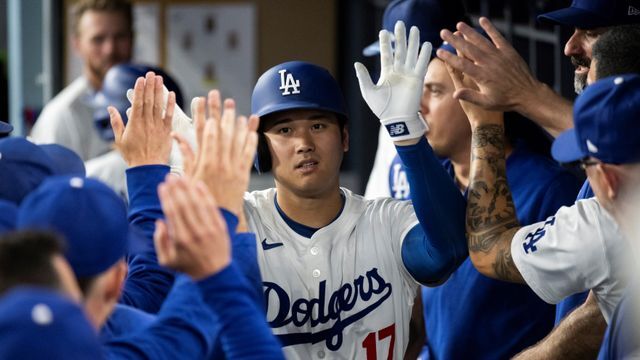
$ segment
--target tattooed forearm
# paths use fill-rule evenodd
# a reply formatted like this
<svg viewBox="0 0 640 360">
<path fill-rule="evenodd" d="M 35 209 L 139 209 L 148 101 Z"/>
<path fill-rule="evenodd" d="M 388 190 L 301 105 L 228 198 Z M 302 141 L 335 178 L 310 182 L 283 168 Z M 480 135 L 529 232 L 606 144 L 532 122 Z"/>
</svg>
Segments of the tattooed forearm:
<svg viewBox="0 0 640 360">
<path fill-rule="evenodd" d="M 472 152 L 469 193 L 467 205 L 466 222 L 469 252 L 476 267 L 487 272 L 487 275 L 510 281 L 521 281 L 521 277 L 511 258 L 510 246 L 512 237 L 520 226 L 516 217 L 516 212 L 506 176 L 506 165 L 504 147 L 504 126 L 492 124 L 479 126 L 474 129 L 472 139 Z"/>
</svg>

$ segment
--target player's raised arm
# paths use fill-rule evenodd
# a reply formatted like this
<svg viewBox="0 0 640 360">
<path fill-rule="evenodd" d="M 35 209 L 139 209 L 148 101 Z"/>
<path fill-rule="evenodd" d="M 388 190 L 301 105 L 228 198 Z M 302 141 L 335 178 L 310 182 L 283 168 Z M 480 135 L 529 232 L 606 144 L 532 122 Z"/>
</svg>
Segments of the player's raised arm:
<svg viewBox="0 0 640 360">
<path fill-rule="evenodd" d="M 441 35 L 442 39 L 448 42 L 457 50 L 464 52 L 464 58 L 443 50 L 437 51 L 437 56 L 455 69 L 472 78 L 478 84 L 477 88 L 462 87 L 453 95 L 458 99 L 468 101 L 490 110 L 505 111 L 516 111 L 535 122 L 555 137 L 561 132 L 572 126 L 572 104 L 557 94 L 545 84 L 534 78 L 526 63 L 489 20 L 483 17 L 480 21 L 480 25 L 491 38 L 491 42 L 467 24 L 458 23 L 457 28 L 460 34 L 454 34 L 448 30 L 442 30 Z"/>
<path fill-rule="evenodd" d="M 464 231 L 464 217 L 465 205 L 463 197 L 439 162 L 425 138 L 426 125 L 419 112 L 419 105 L 423 89 L 423 80 L 426 73 L 431 47 L 430 43 L 419 44 L 419 30 L 415 27 L 411 28 L 408 43 L 403 22 L 397 22 L 395 29 L 395 53 L 391 47 L 390 34 L 384 30 L 380 32 L 382 74 L 377 84 L 373 84 L 365 67 L 357 62 L 355 66 L 363 97 L 371 109 L 386 128 L 395 144 L 399 155 L 406 168 L 407 176 L 412 192 L 413 205 L 420 225 L 413 228 L 405 237 L 402 244 L 402 257 L 405 267 L 415 279 L 425 284 L 436 284 L 445 280 L 467 256 L 467 249 Z"/>
<path fill-rule="evenodd" d="M 469 255 L 476 269 L 484 275 L 502 280 L 523 283 L 524 281 L 511 256 L 511 243 L 514 235 L 520 227 L 510 189 L 507 181 L 506 170 L 504 123 L 503 113 L 484 110 L 484 109 L 467 101 L 460 101 L 471 125 L 472 132 L 471 161 L 466 216 L 466 226 L 468 241 Z M 474 83 L 450 66 L 447 66 L 456 89 L 468 88 L 477 89 Z"/>
</svg>

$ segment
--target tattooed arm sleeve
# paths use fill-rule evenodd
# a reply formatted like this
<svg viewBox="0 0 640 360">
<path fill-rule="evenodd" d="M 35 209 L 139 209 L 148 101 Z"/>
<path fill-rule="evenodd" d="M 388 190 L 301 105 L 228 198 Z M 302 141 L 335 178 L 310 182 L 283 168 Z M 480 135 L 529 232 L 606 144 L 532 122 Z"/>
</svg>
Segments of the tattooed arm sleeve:
<svg viewBox="0 0 640 360">
<path fill-rule="evenodd" d="M 522 283 L 525 282 L 513 261 L 511 253 L 511 240 L 520 227 L 509 187 L 507 182 L 504 146 L 504 126 L 496 124 L 478 125 L 473 129 L 470 177 L 466 215 L 466 229 L 468 237 L 468 243 L 469 255 L 476 269 L 485 276 L 507 281 Z"/>
</svg>

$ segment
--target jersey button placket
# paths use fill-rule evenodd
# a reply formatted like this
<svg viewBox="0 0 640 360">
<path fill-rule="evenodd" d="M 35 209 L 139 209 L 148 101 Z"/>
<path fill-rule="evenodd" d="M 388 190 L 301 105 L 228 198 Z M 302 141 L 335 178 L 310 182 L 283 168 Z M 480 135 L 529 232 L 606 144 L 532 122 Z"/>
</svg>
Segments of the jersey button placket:
<svg viewBox="0 0 640 360">
<path fill-rule="evenodd" d="M 319 350 L 317 354 L 318 358 L 323 359 L 325 356 L 325 352 L 323 350 Z"/>
<path fill-rule="evenodd" d="M 312 272 L 312 276 L 315 278 L 316 278 L 320 277 L 321 273 L 322 272 L 318 269 L 314 269 Z"/>
<path fill-rule="evenodd" d="M 314 246 L 310 248 L 310 254 L 314 256 L 318 255 L 320 251 L 319 252 L 319 248 L 315 246 Z"/>
</svg>

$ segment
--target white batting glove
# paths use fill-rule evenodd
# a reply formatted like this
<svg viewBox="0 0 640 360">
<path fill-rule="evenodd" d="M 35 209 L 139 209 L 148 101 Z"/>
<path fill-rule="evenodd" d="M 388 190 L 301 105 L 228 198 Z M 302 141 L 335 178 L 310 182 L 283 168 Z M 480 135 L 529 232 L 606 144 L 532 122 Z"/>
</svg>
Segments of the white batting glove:
<svg viewBox="0 0 640 360">
<path fill-rule="evenodd" d="M 185 114 L 180 107 L 176 104 L 174 108 L 174 114 L 172 120 L 172 131 L 181 135 L 190 142 L 192 149 L 196 150 L 197 146 L 195 127 L 192 119 Z M 177 142 L 173 140 L 172 148 L 169 159 L 169 164 L 172 173 L 182 175 L 184 171 L 182 155 Z M 163 84 L 164 99 L 163 114 L 166 109 L 169 91 Z M 133 103 L 133 89 L 129 89 L 126 95 L 130 103 Z M 195 106 L 195 99 L 192 99 L 191 107 L 193 112 L 193 106 Z M 129 108 L 127 112 L 128 115 Z"/>
<path fill-rule="evenodd" d="M 425 42 L 420 49 L 419 31 L 416 26 L 411 27 L 408 45 L 406 41 L 406 30 L 403 21 L 398 21 L 395 26 L 395 52 L 391 47 L 390 33 L 384 29 L 379 33 L 381 65 L 381 74 L 378 83 L 374 85 L 368 71 L 364 65 L 358 62 L 354 64 L 362 96 L 374 114 L 379 118 L 381 123 L 386 129 L 394 142 L 419 138 L 423 136 L 427 129 L 426 125 L 419 112 L 420 103 L 423 89 L 423 83 L 432 48 L 430 42 Z"/>
</svg>

